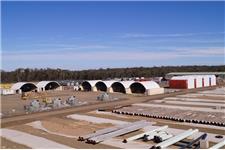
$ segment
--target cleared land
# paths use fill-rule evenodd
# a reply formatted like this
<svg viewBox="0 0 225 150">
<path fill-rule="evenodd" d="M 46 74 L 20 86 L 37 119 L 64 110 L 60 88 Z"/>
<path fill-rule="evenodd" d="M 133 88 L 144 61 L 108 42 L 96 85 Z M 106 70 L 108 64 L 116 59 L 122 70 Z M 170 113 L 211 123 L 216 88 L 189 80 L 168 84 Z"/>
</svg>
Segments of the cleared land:
<svg viewBox="0 0 225 150">
<path fill-rule="evenodd" d="M 141 116 L 125 115 L 112 113 L 111 110 L 115 109 L 120 110 L 118 109 L 137 107 L 141 112 L 142 107 L 136 106 L 126 107 L 129 105 L 137 103 L 142 103 L 144 102 L 149 104 L 154 103 L 161 106 L 161 103 L 153 100 L 160 100 L 169 96 L 174 97 L 180 94 L 187 94 L 188 91 L 180 91 L 180 92 L 168 94 L 151 96 L 137 96 L 114 93 L 114 96 L 120 96 L 125 99 L 108 102 L 100 102 L 95 99 L 101 93 L 89 92 L 73 92 L 76 97 L 80 100 L 90 102 L 86 105 L 77 107 L 63 109 L 46 112 L 35 113 L 27 115 L 15 116 L 4 118 L 2 124 L 5 128 L 3 129 L 9 129 L 19 131 L 38 137 L 40 137 L 59 144 L 74 148 L 86 148 L 90 149 L 107 148 L 149 148 L 157 143 L 150 141 L 145 142 L 140 139 L 126 143 L 122 143 L 123 139 L 149 130 L 159 126 L 168 125 L 169 129 L 165 131 L 172 134 L 176 135 L 188 129 L 199 129 L 200 133 L 193 136 L 196 137 L 205 132 L 209 134 L 207 137 L 211 146 L 225 138 L 224 127 L 191 123 L 180 122 L 164 119 L 152 118 Z M 134 122 L 140 120 L 147 120 L 151 125 L 139 130 L 117 137 L 107 140 L 95 145 L 85 143 L 81 141 L 77 141 L 78 137 L 86 135 L 98 130 L 116 126 L 122 122 Z M 9 136 L 8 139 L 1 138 L 3 148 L 11 148 L 18 147 L 25 148 L 32 147 L 27 143 L 23 143 L 23 145 L 14 142 Z M 216 118 L 217 112 L 209 112 L 212 118 Z M 216 138 L 215 135 L 222 135 L 222 138 Z M 180 148 L 173 145 L 168 148 Z M 103 109 L 107 111 L 95 111 L 98 109 Z M 192 116 L 195 112 L 189 109 Z M 72 118 L 68 118 L 68 114 L 74 117 Z M 196 92 L 196 90 L 189 90 L 192 92 Z M 72 94 L 70 90 L 67 94 Z M 26 101 L 19 100 L 20 103 Z M 68 97 L 73 95 L 67 95 Z"/>
<path fill-rule="evenodd" d="M 24 107 L 24 105 L 27 105 L 35 98 L 26 100 L 22 100 L 20 94 L 17 94 L 13 95 L 1 96 L 0 102 L 1 104 L 1 113 L 5 116 L 7 117 L 16 115 L 20 115 L 25 114 Z M 68 99 L 70 97 L 74 95 L 76 98 L 77 99 L 82 102 L 87 102 L 87 104 L 86 105 L 98 103 L 100 103 L 101 102 L 97 100 L 97 96 L 98 96 L 103 93 L 101 92 L 78 92 L 67 90 L 63 90 L 65 91 L 51 91 L 45 92 L 45 93 L 43 97 L 49 99 L 60 98 L 64 101 Z M 111 93 L 113 94 L 109 94 L 113 97 L 121 99 L 128 99 L 130 98 L 129 95 L 122 94 L 118 93 Z M 36 98 L 39 99 L 41 102 L 43 98 Z"/>
</svg>

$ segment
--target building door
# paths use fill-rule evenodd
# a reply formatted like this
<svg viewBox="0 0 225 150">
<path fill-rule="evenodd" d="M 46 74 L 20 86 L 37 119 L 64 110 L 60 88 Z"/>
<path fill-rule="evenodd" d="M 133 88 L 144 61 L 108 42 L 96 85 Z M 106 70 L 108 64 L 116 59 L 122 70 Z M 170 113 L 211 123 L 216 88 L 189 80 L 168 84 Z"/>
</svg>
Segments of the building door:
<svg viewBox="0 0 225 150">
<path fill-rule="evenodd" d="M 204 78 L 202 78 L 202 87 L 204 87 Z"/>
<path fill-rule="evenodd" d="M 198 87 L 197 86 L 197 82 L 195 78 L 194 80 L 194 88 Z"/>
<path fill-rule="evenodd" d="M 209 79 L 209 86 L 211 86 L 211 76 Z"/>
</svg>

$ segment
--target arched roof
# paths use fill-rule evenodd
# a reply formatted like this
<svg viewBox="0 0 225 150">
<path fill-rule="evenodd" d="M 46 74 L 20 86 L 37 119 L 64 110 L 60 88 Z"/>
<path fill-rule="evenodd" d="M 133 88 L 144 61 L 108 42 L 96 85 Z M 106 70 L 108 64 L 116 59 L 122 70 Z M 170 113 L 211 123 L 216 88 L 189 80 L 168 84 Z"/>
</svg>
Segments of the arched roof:
<svg viewBox="0 0 225 150">
<path fill-rule="evenodd" d="M 97 82 L 102 81 L 100 80 L 88 80 L 83 82 L 87 82 L 92 86 L 90 87 L 94 87 L 95 86 Z"/>
<path fill-rule="evenodd" d="M 110 88 L 111 87 L 113 83 L 118 82 L 114 80 L 109 80 L 111 81 L 100 81 L 98 82 L 102 82 L 107 86 L 105 87 Z"/>
<path fill-rule="evenodd" d="M 55 83 L 59 85 L 60 87 L 60 84 L 56 81 L 39 81 L 41 82 L 37 83 L 37 87 L 40 88 L 45 88 L 47 84 L 51 83 Z"/>
<path fill-rule="evenodd" d="M 31 85 L 37 88 L 38 87 L 34 84 L 29 82 L 18 82 L 14 84 L 13 84 L 11 88 L 12 90 L 16 90 L 21 89 L 24 85 L 31 84 L 33 84 Z"/>
<path fill-rule="evenodd" d="M 134 81 L 122 81 L 120 82 L 124 87 L 125 88 L 129 88 L 132 83 L 134 83 Z"/>
<path fill-rule="evenodd" d="M 160 86 L 154 81 L 143 81 L 141 82 L 135 82 L 133 83 L 138 83 L 142 84 L 145 88 L 146 90 L 149 89 L 160 88 Z"/>
</svg>

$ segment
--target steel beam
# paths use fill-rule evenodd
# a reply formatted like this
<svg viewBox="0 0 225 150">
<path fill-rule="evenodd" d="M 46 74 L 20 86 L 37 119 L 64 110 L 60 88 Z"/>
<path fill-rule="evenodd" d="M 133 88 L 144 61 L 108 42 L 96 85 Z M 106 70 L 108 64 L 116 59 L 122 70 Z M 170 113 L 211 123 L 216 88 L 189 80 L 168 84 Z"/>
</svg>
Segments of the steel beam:
<svg viewBox="0 0 225 150">
<path fill-rule="evenodd" d="M 91 143 L 95 144 L 111 138 L 125 134 L 138 130 L 144 127 L 149 125 L 149 122 L 141 122 L 143 123 L 135 124 L 135 125 L 120 129 L 106 134 L 101 135 L 91 138 L 87 140 L 90 144 Z"/>
<path fill-rule="evenodd" d="M 164 126 L 154 129 L 153 130 L 142 133 L 128 138 L 123 140 L 124 143 L 128 143 L 127 142 L 141 138 L 142 138 L 146 135 L 149 135 L 155 132 L 157 132 L 168 128 L 167 124 L 166 126 Z"/>
<path fill-rule="evenodd" d="M 216 144 L 209 148 L 210 149 L 218 149 L 224 146 L 225 144 L 225 140 L 222 140 L 222 141 Z"/>
<path fill-rule="evenodd" d="M 192 130 L 194 129 L 190 129 L 177 135 L 167 140 L 155 145 L 156 146 L 152 146 L 151 148 L 156 149 L 156 148 L 158 149 L 162 149 L 166 148 L 171 145 L 179 141 L 188 137 L 189 136 L 190 136 L 195 133 L 198 132 L 198 129 Z"/>
</svg>

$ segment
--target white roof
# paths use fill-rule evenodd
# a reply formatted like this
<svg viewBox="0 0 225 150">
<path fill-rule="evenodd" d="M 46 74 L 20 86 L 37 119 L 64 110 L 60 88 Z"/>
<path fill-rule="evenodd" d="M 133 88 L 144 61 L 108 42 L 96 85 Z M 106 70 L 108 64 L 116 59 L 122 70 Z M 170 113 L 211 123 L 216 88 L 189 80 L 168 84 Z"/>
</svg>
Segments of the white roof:
<svg viewBox="0 0 225 150">
<path fill-rule="evenodd" d="M 184 80 L 193 79 L 195 77 L 193 76 L 175 76 L 170 79 L 172 80 Z"/>
<path fill-rule="evenodd" d="M 87 82 L 92 86 L 90 87 L 94 87 L 95 86 L 97 82 L 102 81 L 100 80 L 88 80 L 83 82 Z"/>
<path fill-rule="evenodd" d="M 99 81 L 102 82 L 105 84 L 107 88 L 111 87 L 112 84 L 118 81 L 112 80 L 108 81 Z"/>
<path fill-rule="evenodd" d="M 207 77 L 215 77 L 215 75 L 187 75 L 185 76 L 175 76 L 170 79 L 173 80 L 185 80 L 198 78 Z"/>
<path fill-rule="evenodd" d="M 139 83 L 143 85 L 147 91 L 148 88 L 149 89 L 160 88 L 160 87 L 156 82 L 152 81 L 144 81 L 140 82 L 136 82 L 134 83 Z"/>
<path fill-rule="evenodd" d="M 13 90 L 18 90 L 19 89 L 26 84 L 32 84 L 36 87 L 33 83 L 27 82 L 18 82 L 14 84 L 13 84 L 11 88 Z"/>
<path fill-rule="evenodd" d="M 59 86 L 60 84 L 56 81 L 41 81 L 37 83 L 37 87 L 40 88 L 45 88 L 47 84 L 52 83 L 50 82 L 54 82 L 58 84 Z"/>
<path fill-rule="evenodd" d="M 129 88 L 131 84 L 135 82 L 136 81 L 120 81 L 122 82 L 118 82 L 121 83 L 124 87 L 125 88 Z"/>
</svg>

